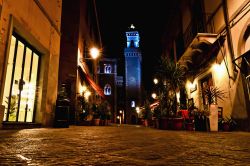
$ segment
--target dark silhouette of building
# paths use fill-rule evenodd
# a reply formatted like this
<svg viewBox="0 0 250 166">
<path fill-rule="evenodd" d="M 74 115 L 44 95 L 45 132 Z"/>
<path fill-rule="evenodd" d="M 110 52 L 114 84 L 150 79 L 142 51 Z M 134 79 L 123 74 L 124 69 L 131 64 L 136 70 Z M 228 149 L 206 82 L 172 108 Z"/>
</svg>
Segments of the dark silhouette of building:
<svg viewBox="0 0 250 166">
<path fill-rule="evenodd" d="M 85 92 L 90 92 L 91 95 L 85 100 L 90 103 L 94 103 L 98 95 L 102 95 L 102 91 L 96 83 L 96 64 L 98 63 L 96 59 L 91 59 L 90 52 L 90 48 L 94 46 L 94 47 L 101 48 L 102 46 L 99 28 L 98 19 L 96 12 L 95 5 L 95 1 L 89 0 L 75 0 L 73 1 L 63 1 L 62 6 L 62 24 L 61 28 L 62 33 L 61 40 L 59 70 L 59 90 L 62 85 L 66 87 L 66 91 L 69 99 L 70 99 L 70 121 L 72 125 L 77 120 L 79 111 L 77 99 L 80 95 L 86 97 Z M 87 86 L 89 90 L 85 90 Z"/>
<path fill-rule="evenodd" d="M 98 83 L 103 90 L 105 97 L 105 99 L 109 102 L 111 111 L 112 118 L 111 116 L 113 122 L 115 122 L 116 115 L 117 101 L 117 91 L 116 86 L 117 68 L 117 63 L 116 59 L 110 58 L 101 58 L 99 62 L 98 69 L 97 74 L 98 72 Z"/>
</svg>

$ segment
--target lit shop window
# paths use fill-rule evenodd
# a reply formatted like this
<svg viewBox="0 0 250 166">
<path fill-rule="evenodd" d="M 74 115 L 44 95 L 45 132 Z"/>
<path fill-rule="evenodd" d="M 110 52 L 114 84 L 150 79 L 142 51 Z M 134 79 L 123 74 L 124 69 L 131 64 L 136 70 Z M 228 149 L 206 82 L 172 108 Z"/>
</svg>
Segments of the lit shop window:
<svg viewBox="0 0 250 166">
<path fill-rule="evenodd" d="M 33 122 L 35 101 L 37 86 L 37 81 L 39 61 L 39 56 L 29 44 L 17 35 L 12 35 L 10 45 L 6 75 L 4 91 L 3 96 L 4 96 L 2 104 L 5 106 L 4 121 L 29 122 Z"/>
</svg>

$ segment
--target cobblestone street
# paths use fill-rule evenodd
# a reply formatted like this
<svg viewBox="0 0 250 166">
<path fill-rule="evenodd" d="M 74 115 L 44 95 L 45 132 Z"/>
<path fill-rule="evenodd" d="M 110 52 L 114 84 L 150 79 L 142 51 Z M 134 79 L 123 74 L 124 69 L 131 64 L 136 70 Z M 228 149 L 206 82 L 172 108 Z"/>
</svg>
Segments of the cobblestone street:
<svg viewBox="0 0 250 166">
<path fill-rule="evenodd" d="M 70 128 L 45 128 L 35 129 L 13 130 L 0 130 L 0 161 L 1 165 L 88 165 L 250 165 L 250 132 L 196 132 L 161 130 L 136 126 L 118 126 L 114 125 L 112 126 L 102 126 L 98 127 L 90 126 L 70 126 Z"/>
</svg>

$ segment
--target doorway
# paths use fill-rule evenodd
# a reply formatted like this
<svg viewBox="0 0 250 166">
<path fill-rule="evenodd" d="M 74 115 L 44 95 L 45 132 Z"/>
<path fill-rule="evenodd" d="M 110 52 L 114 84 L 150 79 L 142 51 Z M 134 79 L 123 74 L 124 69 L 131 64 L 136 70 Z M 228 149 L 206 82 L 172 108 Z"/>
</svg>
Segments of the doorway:
<svg viewBox="0 0 250 166">
<path fill-rule="evenodd" d="M 200 80 L 201 88 L 202 100 L 203 106 L 204 108 L 208 106 L 209 102 L 208 104 L 208 99 L 205 95 L 204 93 L 205 89 L 210 88 L 212 86 L 213 86 L 212 74 L 209 74 Z"/>
<path fill-rule="evenodd" d="M 39 65 L 39 58 L 40 60 L 39 54 L 35 49 L 18 35 L 14 33 L 11 37 L 11 41 L 10 46 L 8 58 L 7 68 L 5 82 L 3 98 L 2 106 L 3 105 L 5 106 L 4 121 L 11 122 L 34 122 L 35 103 L 36 99 L 37 84 Z"/>
</svg>

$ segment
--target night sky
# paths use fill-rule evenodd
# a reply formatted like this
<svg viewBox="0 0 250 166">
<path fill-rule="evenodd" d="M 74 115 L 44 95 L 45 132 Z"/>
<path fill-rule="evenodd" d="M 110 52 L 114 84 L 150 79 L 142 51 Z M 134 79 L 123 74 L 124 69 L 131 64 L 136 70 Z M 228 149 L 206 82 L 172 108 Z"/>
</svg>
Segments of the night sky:
<svg viewBox="0 0 250 166">
<path fill-rule="evenodd" d="M 174 14 L 176 5 L 172 3 L 177 3 L 177 1 L 173 2 L 166 0 L 158 0 L 154 1 L 146 0 L 96 0 L 97 9 L 98 13 L 103 44 L 103 53 L 105 57 L 111 57 L 118 58 L 118 60 L 122 62 L 124 56 L 123 51 L 126 46 L 126 38 L 125 33 L 128 29 L 128 28 L 132 23 L 136 28 L 140 35 L 140 46 L 142 53 L 142 78 L 145 90 L 150 91 L 152 83 L 152 79 L 157 67 L 161 53 L 162 44 L 161 43 L 163 33 L 166 33 L 168 28 L 167 24 L 171 23 L 171 15 Z M 118 70 L 119 74 L 123 71 L 123 64 L 120 66 L 118 66 Z"/>
</svg>

